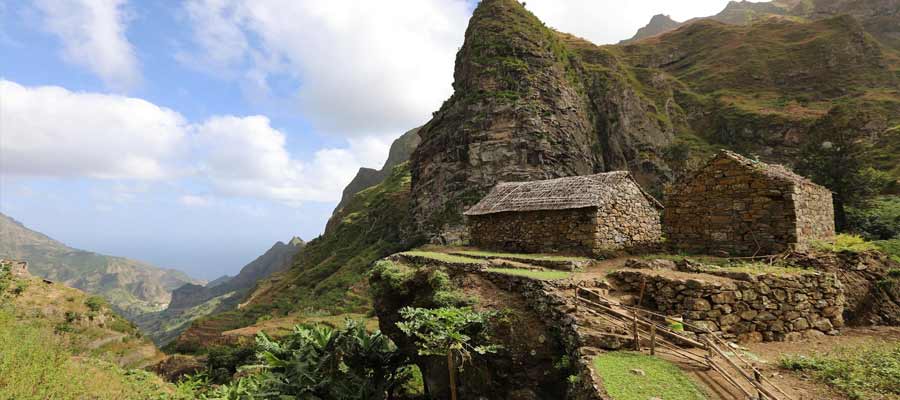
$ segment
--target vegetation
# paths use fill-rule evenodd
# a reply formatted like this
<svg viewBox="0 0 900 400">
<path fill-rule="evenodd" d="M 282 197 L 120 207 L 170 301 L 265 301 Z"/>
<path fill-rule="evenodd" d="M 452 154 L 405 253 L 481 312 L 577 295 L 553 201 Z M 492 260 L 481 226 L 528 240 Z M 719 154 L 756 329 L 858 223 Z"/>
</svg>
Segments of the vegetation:
<svg viewBox="0 0 900 400">
<path fill-rule="evenodd" d="M 43 399 L 111 399 L 179 399 L 169 386 L 153 374 L 140 370 L 126 370 L 103 360 L 87 357 L 75 358 L 65 341 L 53 333 L 53 328 L 43 320 L 18 321 L 9 308 L 0 307 L 0 399 L 36 400 Z"/>
<path fill-rule="evenodd" d="M 501 258 L 515 260 L 535 260 L 558 261 L 564 262 L 567 261 L 590 261 L 589 258 L 582 257 L 544 254 L 532 254 L 510 253 L 496 252 L 477 250 L 459 250 L 452 253 L 482 257 Z"/>
<path fill-rule="evenodd" d="M 446 357 L 449 376 L 449 383 L 452 400 L 457 400 L 456 376 L 457 370 L 461 370 L 467 362 L 471 362 L 473 353 L 482 355 L 496 352 L 500 346 L 490 344 L 490 338 L 487 334 L 486 325 L 487 320 L 495 316 L 494 312 L 477 312 L 469 308 L 448 307 L 435 309 L 430 309 L 406 307 L 399 312 L 404 321 L 397 323 L 397 327 L 416 342 L 419 356 L 439 356 Z"/>
<path fill-rule="evenodd" d="M 882 196 L 874 199 L 867 203 L 866 207 L 858 208 L 854 207 L 848 209 L 847 213 L 848 219 L 848 230 L 861 235 L 868 240 L 881 240 L 900 239 L 900 196 Z"/>
<path fill-rule="evenodd" d="M 410 387 L 409 383 L 414 377 L 413 369 L 388 338 L 379 332 L 367 332 L 362 324 L 348 320 L 344 328 L 338 329 L 325 325 L 296 326 L 292 334 L 276 341 L 263 333 L 257 336 L 255 363 L 238 368 L 247 375 L 226 385 L 212 387 L 207 376 L 196 376 L 185 381 L 180 388 L 200 398 L 211 399 L 290 398 L 332 400 L 369 400 L 394 398 Z"/>
<path fill-rule="evenodd" d="M 746 273 L 754 275 L 768 274 L 780 276 L 814 273 L 816 272 L 807 269 L 786 265 L 770 264 L 759 262 L 727 264 L 722 266 L 704 266 L 704 269 L 711 272 L 720 271 Z"/>
<path fill-rule="evenodd" d="M 897 239 L 887 240 L 873 242 L 873 244 L 879 248 L 883 252 L 892 258 L 895 262 L 900 262 L 900 238 Z"/>
<path fill-rule="evenodd" d="M 832 352 L 810 356 L 788 355 L 781 360 L 781 367 L 811 375 L 816 379 L 829 384 L 853 399 L 884 400 L 897 398 L 900 394 L 900 344 L 872 344 L 850 348 L 838 349 Z"/>
<path fill-rule="evenodd" d="M 416 257 L 420 257 L 430 259 L 441 262 L 460 264 L 485 264 L 485 261 L 473 258 L 450 254 L 438 252 L 414 250 L 401 253 L 401 254 Z"/>
<path fill-rule="evenodd" d="M 651 398 L 691 400 L 702 400 L 706 398 L 697 386 L 676 366 L 662 359 L 655 357 L 633 352 L 609 352 L 596 357 L 593 361 L 594 369 L 600 376 L 609 395 L 616 400 L 645 400 Z"/>
<path fill-rule="evenodd" d="M 569 278 L 573 276 L 573 273 L 564 271 L 546 270 L 530 270 L 522 269 L 500 268 L 488 268 L 487 271 L 510 275 L 527 277 L 532 279 L 541 280 L 556 280 Z"/>
<path fill-rule="evenodd" d="M 875 244 L 866 241 L 860 236 L 848 234 L 840 234 L 830 241 L 820 241 L 813 243 L 814 247 L 824 251 L 857 253 L 875 250 L 878 248 Z"/>
</svg>

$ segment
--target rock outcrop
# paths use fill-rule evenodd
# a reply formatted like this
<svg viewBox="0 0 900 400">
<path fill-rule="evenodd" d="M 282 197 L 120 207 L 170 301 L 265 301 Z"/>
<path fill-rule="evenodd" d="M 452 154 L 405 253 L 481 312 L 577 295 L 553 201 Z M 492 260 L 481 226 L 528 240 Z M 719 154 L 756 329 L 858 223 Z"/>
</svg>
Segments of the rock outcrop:
<svg viewBox="0 0 900 400">
<path fill-rule="evenodd" d="M 639 29 L 633 37 L 629 39 L 620 41 L 619 44 L 626 44 L 649 37 L 651 37 L 675 29 L 683 24 L 674 20 L 670 16 L 662 14 L 658 14 L 653 16 L 647 25 Z"/>
</svg>

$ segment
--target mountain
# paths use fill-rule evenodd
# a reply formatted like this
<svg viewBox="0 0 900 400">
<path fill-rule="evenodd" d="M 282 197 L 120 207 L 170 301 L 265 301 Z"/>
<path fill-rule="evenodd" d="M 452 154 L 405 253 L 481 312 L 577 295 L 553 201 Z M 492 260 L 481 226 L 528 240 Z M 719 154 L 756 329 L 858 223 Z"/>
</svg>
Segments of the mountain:
<svg viewBox="0 0 900 400">
<path fill-rule="evenodd" d="M 730 25 L 710 19 L 696 21 L 670 32 L 625 45 L 598 46 L 577 37 L 551 30 L 517 2 L 508 0 L 483 0 L 472 16 L 463 47 L 457 55 L 453 95 L 420 131 L 422 142 L 412 156 L 412 188 L 416 218 L 424 231 L 434 242 L 457 242 L 464 238 L 461 214 L 497 182 L 541 179 L 615 170 L 628 170 L 653 193 L 660 196 L 663 187 L 714 149 L 725 148 L 758 155 L 762 160 L 793 165 L 802 148 L 818 151 L 815 146 L 833 134 L 848 132 L 871 148 L 896 150 L 900 144 L 895 127 L 900 123 L 900 95 L 898 91 L 898 58 L 894 50 L 875 39 L 855 17 L 844 15 L 810 21 L 774 17 L 746 25 Z M 896 151 L 866 160 L 864 164 L 898 175 Z M 773 3 L 755 3 L 754 7 L 773 7 Z"/>
<path fill-rule="evenodd" d="M 45 235 L 29 229 L 19 222 L 0 213 L 0 257 L 28 261 L 32 273 L 37 276 L 94 294 L 101 295 L 119 312 L 129 318 L 133 318 L 143 313 L 156 311 L 165 307 L 171 299 L 172 291 L 186 283 L 196 284 L 202 282 L 191 278 L 182 272 L 170 269 L 162 269 L 142 262 L 120 257 L 109 256 L 72 248 Z"/>
<path fill-rule="evenodd" d="M 7 267 L 18 263 L 0 259 L 0 361 L 0 374 L 3 378 L 0 387 L 0 399 L 85 398 L 108 399 L 168 398 L 162 396 L 173 391 L 173 387 L 154 375 L 141 369 L 157 362 L 165 356 L 150 342 L 144 338 L 134 325 L 119 315 L 102 299 L 79 290 L 31 276 L 26 269 L 15 268 L 12 274 Z"/>
<path fill-rule="evenodd" d="M 260 281 L 244 297 L 234 297 L 241 303 L 238 308 L 183 322 L 189 322 L 190 326 L 170 344 L 171 349 L 182 352 L 191 352 L 209 345 L 227 343 L 236 337 L 223 335 L 227 331 L 248 327 L 262 326 L 275 317 L 288 325 L 305 319 L 306 314 L 365 314 L 372 306 L 365 280 L 366 271 L 373 261 L 421 242 L 410 212 L 410 173 L 407 158 L 418 142 L 415 129 L 397 139 L 391 147 L 391 154 L 383 169 L 390 173 L 376 184 L 360 190 L 349 188 L 344 193 L 356 192 L 346 198 L 343 205 L 336 208 L 323 235 L 309 242 L 294 257 L 290 268 Z"/>
<path fill-rule="evenodd" d="M 626 44 L 672 30 L 682 25 L 682 23 L 673 20 L 669 15 L 657 14 L 652 17 L 650 22 L 644 27 L 640 28 L 632 38 L 622 41 L 618 44 Z"/>
<path fill-rule="evenodd" d="M 388 157 L 382 168 L 378 170 L 362 167 L 352 181 L 347 185 L 343 191 L 341 200 L 335 209 L 332 215 L 337 215 L 351 200 L 356 193 L 382 182 L 391 172 L 394 167 L 408 160 L 411 154 L 421 141 L 418 132 L 420 128 L 415 128 L 405 133 L 393 142 L 389 151 Z M 334 218 L 331 218 L 326 225 L 326 232 L 333 230 L 337 222 Z"/>
<path fill-rule="evenodd" d="M 722 147 L 790 166 L 803 156 L 829 151 L 838 137 L 865 148 L 859 167 L 874 169 L 896 181 L 900 176 L 900 56 L 880 37 L 890 37 L 893 26 L 871 22 L 894 18 L 879 6 L 897 0 L 872 0 L 870 13 L 862 5 L 858 15 L 753 19 L 745 24 L 730 24 L 711 19 L 696 20 L 677 29 L 623 45 L 599 46 L 572 35 L 550 29 L 516 0 L 482 0 L 475 10 L 455 62 L 453 94 L 417 133 L 421 140 L 406 163 L 395 166 L 387 179 L 362 191 L 357 184 L 347 190 L 349 200 L 336 210 L 325 233 L 298 253 L 291 268 L 258 283 L 237 309 L 198 320 L 174 342 L 176 348 L 189 349 L 234 339 L 222 332 L 256 326 L 271 318 L 301 320 L 304 315 L 366 312 L 372 301 L 364 276 L 375 259 L 426 241 L 451 244 L 465 240 L 462 213 L 498 182 L 552 178 L 626 169 L 654 195 L 661 196 L 666 186 Z M 824 0 L 787 2 L 730 4 L 721 18 L 736 18 L 737 10 L 824 10 Z"/>
<path fill-rule="evenodd" d="M 135 319 L 135 323 L 159 345 L 166 344 L 188 327 L 191 321 L 213 313 L 227 311 L 235 308 L 248 292 L 260 281 L 289 267 L 294 257 L 307 243 L 295 236 L 288 243 L 278 242 L 263 254 L 243 267 L 236 276 L 218 279 L 205 286 L 189 283 L 174 290 L 167 308 L 161 311 L 142 315 Z"/>
<path fill-rule="evenodd" d="M 771 2 L 732 1 L 719 13 L 712 16 L 692 19 L 683 23 L 667 20 L 659 15 L 653 17 L 647 25 L 639 30 L 634 37 L 618 44 L 626 44 L 673 30 L 681 26 L 707 19 L 734 25 L 747 25 L 771 18 L 787 18 L 797 21 L 806 21 L 830 18 L 841 15 L 850 15 L 859 20 L 866 30 L 884 44 L 895 49 L 900 48 L 900 3 L 894 0 L 776 0 Z"/>
</svg>

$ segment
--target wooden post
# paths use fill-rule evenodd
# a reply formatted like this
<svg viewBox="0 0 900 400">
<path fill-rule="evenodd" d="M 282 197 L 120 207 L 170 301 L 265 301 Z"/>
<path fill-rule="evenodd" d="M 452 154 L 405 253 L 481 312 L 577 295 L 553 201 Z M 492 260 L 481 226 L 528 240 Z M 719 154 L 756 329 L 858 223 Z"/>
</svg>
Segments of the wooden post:
<svg viewBox="0 0 900 400">
<path fill-rule="evenodd" d="M 651 355 L 655 355 L 656 340 L 656 324 L 651 324 L 650 327 L 650 353 Z"/>
<path fill-rule="evenodd" d="M 754 373 L 754 377 L 755 381 L 761 385 L 762 383 L 762 378 L 761 374 L 758 370 L 754 369 L 753 371 Z M 759 400 L 765 400 L 766 398 L 765 394 L 760 390 L 758 388 L 757 393 L 757 395 Z"/>
<path fill-rule="evenodd" d="M 641 283 L 641 284 L 638 303 L 637 305 L 638 307 L 642 307 L 646 284 L 646 276 L 642 274 Z"/>
<path fill-rule="evenodd" d="M 449 374 L 449 383 L 451 394 L 451 400 L 457 400 L 456 374 L 456 371 L 453 358 L 453 352 L 448 350 L 447 358 Z"/>
<path fill-rule="evenodd" d="M 576 286 L 575 291 L 575 312 L 577 315 L 580 300 L 579 299 L 579 291 L 580 287 L 578 286 Z"/>
<path fill-rule="evenodd" d="M 638 321 L 636 312 L 633 312 L 633 329 L 635 351 L 640 351 L 641 347 L 638 328 Z"/>
</svg>

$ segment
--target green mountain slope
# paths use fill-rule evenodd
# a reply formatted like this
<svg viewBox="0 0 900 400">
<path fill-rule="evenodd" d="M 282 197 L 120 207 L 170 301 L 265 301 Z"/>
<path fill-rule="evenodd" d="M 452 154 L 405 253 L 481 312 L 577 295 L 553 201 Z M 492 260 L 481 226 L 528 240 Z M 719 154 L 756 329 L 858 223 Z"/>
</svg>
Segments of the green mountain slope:
<svg viewBox="0 0 900 400">
<path fill-rule="evenodd" d="M 142 262 L 120 257 L 109 256 L 71 248 L 47 236 L 29 229 L 17 221 L 0 213 L 0 257 L 28 261 L 32 274 L 104 297 L 118 311 L 127 317 L 132 318 L 143 313 L 163 309 L 169 302 L 173 290 L 187 283 L 201 283 L 176 270 L 158 268 Z"/>
<path fill-rule="evenodd" d="M 89 398 L 94 399 L 145 399 L 173 393 L 173 388 L 154 375 L 139 369 L 159 361 L 164 355 L 142 336 L 135 326 L 117 314 L 101 298 L 55 283 L 50 283 L 29 275 L 11 275 L 5 261 L 0 261 L 0 398 L 7 399 Z"/>
<path fill-rule="evenodd" d="M 218 312 L 222 312 L 234 309 L 238 304 L 258 282 L 290 267 L 293 258 L 306 244 L 300 239 L 295 237 L 287 243 L 278 242 L 262 255 L 242 268 L 236 276 L 220 280 L 214 285 L 210 284 L 203 286 L 189 283 L 173 291 L 171 301 L 165 310 L 141 315 L 134 320 L 137 325 L 159 345 L 164 345 L 176 337 L 189 326 L 191 321 Z"/>
<path fill-rule="evenodd" d="M 393 168 L 392 172 L 383 182 L 357 193 L 332 217 L 336 222 L 332 231 L 309 242 L 296 256 L 290 269 L 259 282 L 238 309 L 198 319 L 172 343 L 172 348 L 179 351 L 195 351 L 214 344 L 226 343 L 233 339 L 221 336 L 223 332 L 262 323 L 269 319 L 297 313 L 313 315 L 328 315 L 350 313 L 364 313 L 372 307 L 365 281 L 366 270 L 373 261 L 418 243 L 414 225 L 409 210 L 409 197 L 410 179 L 408 163 L 403 163 Z"/>
</svg>

